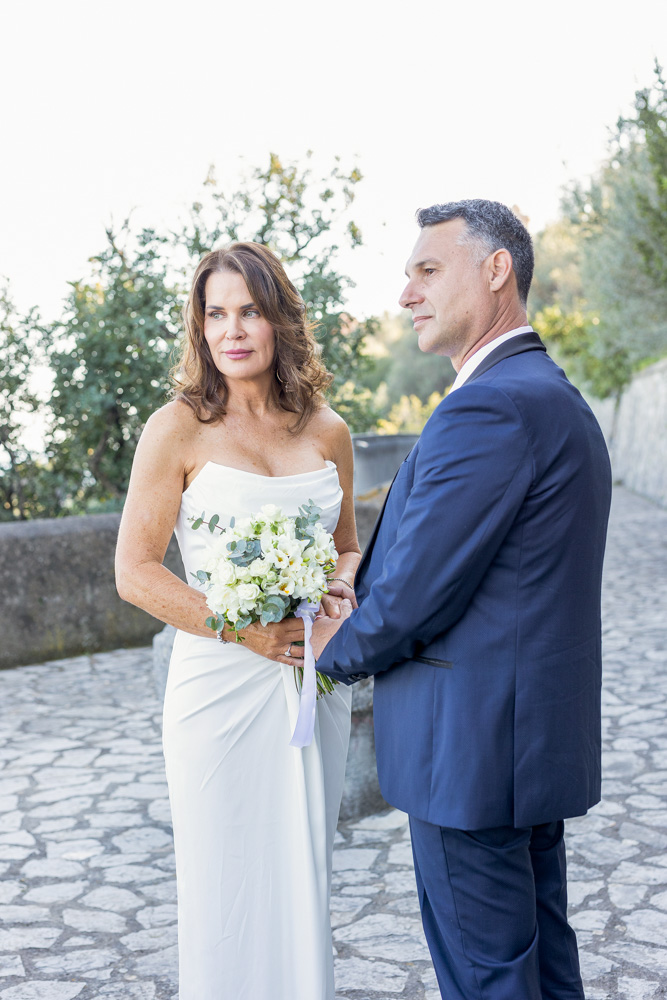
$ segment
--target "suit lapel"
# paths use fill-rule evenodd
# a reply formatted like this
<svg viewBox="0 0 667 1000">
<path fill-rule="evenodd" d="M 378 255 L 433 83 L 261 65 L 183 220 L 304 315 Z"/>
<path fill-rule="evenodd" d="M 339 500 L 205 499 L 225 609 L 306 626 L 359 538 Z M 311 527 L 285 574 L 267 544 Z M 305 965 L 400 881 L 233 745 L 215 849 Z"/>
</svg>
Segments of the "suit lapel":
<svg viewBox="0 0 667 1000">
<path fill-rule="evenodd" d="M 538 350 L 546 352 L 546 348 L 536 332 L 528 332 L 511 338 L 500 345 L 488 354 L 463 384 L 468 384 L 478 378 L 500 361 L 512 356 L 529 351 Z"/>
</svg>

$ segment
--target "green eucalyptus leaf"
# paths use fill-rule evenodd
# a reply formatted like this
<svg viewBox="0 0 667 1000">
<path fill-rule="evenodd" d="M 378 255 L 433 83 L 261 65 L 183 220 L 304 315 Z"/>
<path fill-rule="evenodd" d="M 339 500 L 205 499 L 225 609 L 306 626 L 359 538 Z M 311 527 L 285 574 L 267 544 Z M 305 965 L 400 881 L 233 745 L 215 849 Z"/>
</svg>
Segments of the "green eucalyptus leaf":
<svg viewBox="0 0 667 1000">
<path fill-rule="evenodd" d="M 230 557 L 230 561 L 238 566 L 247 566 L 262 555 L 261 542 L 257 539 L 241 539 L 234 550 L 234 555 Z"/>
</svg>

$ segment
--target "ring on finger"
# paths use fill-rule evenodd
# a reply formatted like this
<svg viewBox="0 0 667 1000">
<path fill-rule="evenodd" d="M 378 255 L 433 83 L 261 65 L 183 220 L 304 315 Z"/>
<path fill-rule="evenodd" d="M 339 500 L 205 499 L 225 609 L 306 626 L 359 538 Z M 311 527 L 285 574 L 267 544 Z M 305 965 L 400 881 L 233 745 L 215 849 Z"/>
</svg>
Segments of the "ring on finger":
<svg viewBox="0 0 667 1000">
<path fill-rule="evenodd" d="M 288 657 L 292 656 L 291 655 L 291 646 L 292 644 L 290 643 L 284 655 Z"/>
</svg>

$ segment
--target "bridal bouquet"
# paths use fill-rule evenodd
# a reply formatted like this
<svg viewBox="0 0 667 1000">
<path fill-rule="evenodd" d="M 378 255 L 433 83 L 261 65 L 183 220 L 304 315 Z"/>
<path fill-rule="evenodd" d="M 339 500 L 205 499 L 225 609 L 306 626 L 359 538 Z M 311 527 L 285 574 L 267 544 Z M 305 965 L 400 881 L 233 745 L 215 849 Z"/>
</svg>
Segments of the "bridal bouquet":
<svg viewBox="0 0 667 1000">
<path fill-rule="evenodd" d="M 219 531 L 203 567 L 193 574 L 201 585 L 206 587 L 206 604 L 213 613 L 205 623 L 217 633 L 226 623 L 235 631 L 236 641 L 243 640 L 238 631 L 257 621 L 265 625 L 292 616 L 303 618 L 314 613 L 327 589 L 327 576 L 333 572 L 338 557 L 333 540 L 320 521 L 321 509 L 311 501 L 299 508 L 299 515 L 290 517 L 273 505 L 264 505 L 257 514 L 238 520 L 232 518 L 228 528 L 219 527 L 219 515 L 215 514 L 207 521 L 205 513 L 191 519 L 193 531 L 206 524 L 211 534 Z M 331 693 L 336 682 L 317 671 L 317 695 Z M 298 672 L 297 688 L 303 685 L 304 668 L 295 668 L 295 680 Z M 307 647 L 310 629 L 306 628 Z"/>
</svg>

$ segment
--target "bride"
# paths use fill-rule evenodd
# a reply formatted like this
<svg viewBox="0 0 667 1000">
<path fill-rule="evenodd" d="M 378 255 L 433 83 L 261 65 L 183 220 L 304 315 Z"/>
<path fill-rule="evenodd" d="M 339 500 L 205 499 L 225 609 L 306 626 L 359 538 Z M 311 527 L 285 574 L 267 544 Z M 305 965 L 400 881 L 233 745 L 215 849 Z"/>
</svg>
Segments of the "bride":
<svg viewBox="0 0 667 1000">
<path fill-rule="evenodd" d="M 343 786 L 350 720 L 350 689 L 340 685 L 318 700 L 313 743 L 301 750 L 288 746 L 300 703 L 293 672 L 303 654 L 292 646 L 303 637 L 303 623 L 295 618 L 264 627 L 258 622 L 241 631 L 242 643 L 225 627 L 218 640 L 204 622 L 210 613 L 193 573 L 200 568 L 212 536 L 206 530 L 193 531 L 189 518 L 219 513 L 222 526 L 271 502 L 291 516 L 309 499 L 321 507 L 324 526 L 333 532 L 339 559 L 324 609 L 331 618 L 348 613 L 354 575 L 360 556 L 354 523 L 351 439 L 346 425 L 325 403 L 321 393 L 331 380 L 320 361 L 302 301 L 273 252 L 258 243 L 238 243 L 206 254 L 198 266 L 184 313 L 186 336 L 172 401 L 150 416 L 137 449 L 117 546 L 117 586 L 121 597 L 177 628 L 164 705 L 163 742 L 173 821 L 178 892 L 180 1000 L 334 1000 L 334 989 L 329 900 L 332 848 Z M 161 564 L 172 532 L 176 533 L 189 584 L 183 583 Z"/>
</svg>

